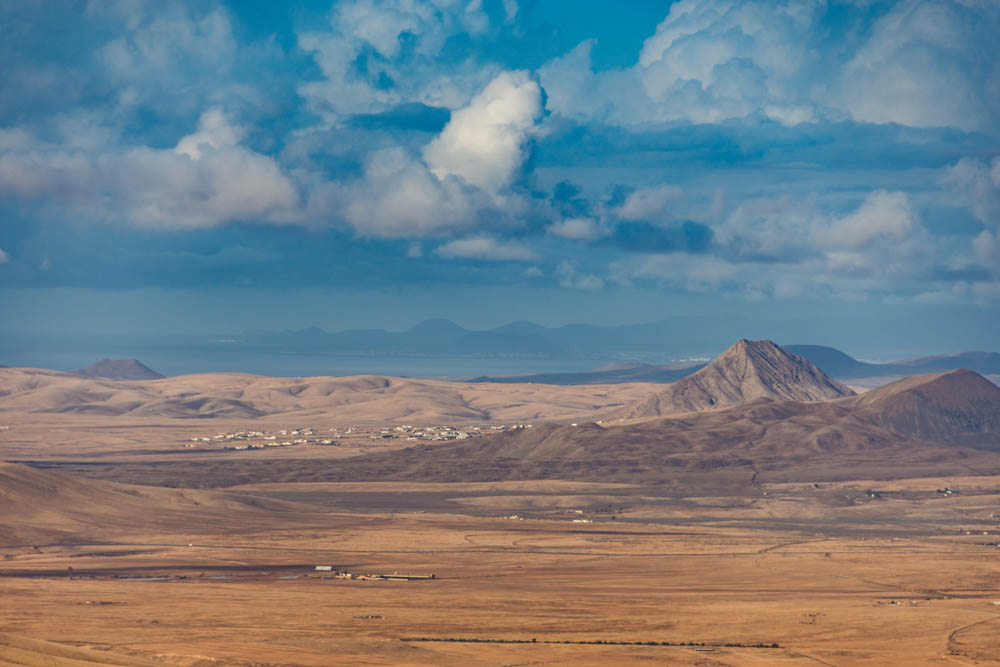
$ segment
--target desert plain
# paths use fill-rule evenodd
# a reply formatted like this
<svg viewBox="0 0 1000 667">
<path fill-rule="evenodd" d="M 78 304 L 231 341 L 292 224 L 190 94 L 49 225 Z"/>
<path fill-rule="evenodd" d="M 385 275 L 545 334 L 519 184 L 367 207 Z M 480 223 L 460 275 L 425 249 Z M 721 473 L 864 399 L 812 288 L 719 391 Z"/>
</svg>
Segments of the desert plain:
<svg viewBox="0 0 1000 667">
<path fill-rule="evenodd" d="M 878 394 L 838 397 L 825 409 L 762 400 L 701 416 L 690 413 L 600 426 L 589 421 L 640 403 L 658 387 L 627 384 L 612 386 L 478 385 L 380 378 L 274 380 L 247 376 L 190 376 L 138 382 L 85 379 L 44 371 L 0 368 L 0 446 L 6 463 L 0 464 L 0 665 L 587 665 L 591 664 L 746 665 L 1000 664 L 1000 455 L 988 445 L 935 444 L 919 434 L 990 418 L 990 391 L 966 376 L 936 377 Z M 887 440 L 906 429 L 910 406 L 924 416 L 942 384 L 978 410 L 962 412 L 946 399 L 911 439 Z M 666 453 L 652 465 L 647 450 L 661 442 Z M 275 433 L 274 445 L 236 449 Z M 516 466 L 495 452 L 519 452 Z M 706 455 L 705 441 L 729 443 Z M 623 463 L 608 474 L 610 458 Z"/>
</svg>

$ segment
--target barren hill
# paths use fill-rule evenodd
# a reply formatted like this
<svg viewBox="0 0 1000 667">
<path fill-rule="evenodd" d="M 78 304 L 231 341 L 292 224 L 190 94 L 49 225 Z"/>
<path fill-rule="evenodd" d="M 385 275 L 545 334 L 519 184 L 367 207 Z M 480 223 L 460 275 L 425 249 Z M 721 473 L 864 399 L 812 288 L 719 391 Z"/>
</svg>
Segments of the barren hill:
<svg viewBox="0 0 1000 667">
<path fill-rule="evenodd" d="M 820 401 L 854 395 L 853 391 L 837 382 L 804 358 L 788 352 L 771 341 L 752 341 L 741 339 L 704 368 L 671 384 L 664 390 L 652 395 L 614 415 L 626 419 L 642 418 L 728 407 L 761 398 L 796 401 Z"/>
<path fill-rule="evenodd" d="M 165 376 L 151 369 L 136 359 L 118 360 L 104 359 L 86 368 L 75 371 L 75 374 L 87 377 L 120 380 L 144 380 L 161 379 Z"/>
<path fill-rule="evenodd" d="M 153 381 L 116 381 L 37 369 L 0 369 L 0 410 L 32 414 L 63 413 L 139 417 L 196 418 L 253 418 L 268 415 L 294 413 L 348 423 L 402 421 L 421 424 L 499 420 L 512 421 L 577 418 L 601 410 L 626 405 L 649 393 L 655 385 L 645 384 L 575 387 L 558 387 L 531 384 L 489 385 L 373 376 L 282 378 L 226 373 L 179 376 Z"/>
</svg>

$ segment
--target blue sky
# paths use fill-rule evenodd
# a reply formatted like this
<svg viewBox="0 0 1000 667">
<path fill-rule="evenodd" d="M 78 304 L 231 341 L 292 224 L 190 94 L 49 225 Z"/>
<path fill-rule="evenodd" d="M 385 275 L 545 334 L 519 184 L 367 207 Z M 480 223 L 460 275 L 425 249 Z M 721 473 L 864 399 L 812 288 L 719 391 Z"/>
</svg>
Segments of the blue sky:
<svg viewBox="0 0 1000 667">
<path fill-rule="evenodd" d="M 987 0 L 577 2 L 506 0 L 350 0 L 339 2 L 0 2 L 0 296 L 5 330 L 188 332 L 319 326 L 404 328 L 425 317 L 449 317 L 468 327 L 487 327 L 526 317 L 547 324 L 640 322 L 683 313 L 732 313 L 781 320 L 815 311 L 841 323 L 843 332 L 877 328 L 880 311 L 948 321 L 939 338 L 942 349 L 984 337 L 982 327 L 1000 322 L 1000 4 Z"/>
</svg>

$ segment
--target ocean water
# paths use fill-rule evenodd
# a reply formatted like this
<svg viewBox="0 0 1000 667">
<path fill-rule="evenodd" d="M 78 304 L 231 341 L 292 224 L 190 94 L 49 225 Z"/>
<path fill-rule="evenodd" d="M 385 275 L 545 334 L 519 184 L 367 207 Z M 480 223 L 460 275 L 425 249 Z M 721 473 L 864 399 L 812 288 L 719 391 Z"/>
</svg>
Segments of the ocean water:
<svg viewBox="0 0 1000 667">
<path fill-rule="evenodd" d="M 33 367 L 67 371 L 84 368 L 104 358 L 121 359 L 137 359 L 153 370 L 169 376 L 195 373 L 236 372 L 282 377 L 376 375 L 415 377 L 472 377 L 554 372 L 572 372 L 592 370 L 612 359 L 556 359 L 513 357 L 440 357 L 394 354 L 335 354 L 317 350 L 283 348 L 275 346 L 257 346 L 214 339 L 184 339 L 147 337 L 130 339 L 87 336 L 61 337 L 57 335 L 27 336 L 0 335 L 0 364 L 13 367 Z"/>
</svg>

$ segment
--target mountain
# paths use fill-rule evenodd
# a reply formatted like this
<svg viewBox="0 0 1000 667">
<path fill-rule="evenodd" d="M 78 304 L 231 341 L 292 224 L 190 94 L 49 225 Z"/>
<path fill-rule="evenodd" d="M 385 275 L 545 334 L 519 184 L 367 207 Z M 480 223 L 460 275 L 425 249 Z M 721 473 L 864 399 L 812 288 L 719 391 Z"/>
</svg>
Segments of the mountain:
<svg viewBox="0 0 1000 667">
<path fill-rule="evenodd" d="M 142 380 L 163 379 L 165 376 L 149 368 L 136 359 L 118 360 L 104 359 L 86 368 L 74 372 L 75 374 L 92 378 L 102 378 L 116 380 Z"/>
<path fill-rule="evenodd" d="M 422 321 L 401 334 L 401 338 L 405 338 L 409 344 L 427 344 L 438 345 L 459 338 L 469 332 L 451 320 L 437 318 Z"/>
<path fill-rule="evenodd" d="M 962 369 L 973 370 L 981 374 L 1000 374 L 1000 354 L 987 352 L 967 352 L 950 355 L 940 355 L 876 364 L 859 361 L 835 348 L 815 345 L 783 345 L 784 349 L 805 358 L 835 378 L 852 379 L 876 377 L 905 376 Z"/>
<path fill-rule="evenodd" d="M 846 379 L 892 375 L 898 374 L 898 370 L 887 368 L 885 364 L 873 364 L 859 361 L 839 350 L 832 347 L 816 345 L 783 345 L 782 348 L 791 353 L 803 357 L 816 366 L 822 369 L 832 377 Z"/>
<path fill-rule="evenodd" d="M 684 412 L 691 412 L 733 406 L 761 398 L 796 401 L 819 401 L 853 395 L 853 391 L 841 385 L 803 357 L 792 354 L 770 341 L 752 341 L 741 339 L 702 369 L 669 385 L 666 389 L 624 409 L 614 416 L 626 419 L 644 418 Z"/>
<path fill-rule="evenodd" d="M 952 370 L 962 368 L 972 370 L 982 374 L 1000 374 L 1000 353 L 980 352 L 966 352 L 957 354 L 933 356 L 894 362 L 885 366 L 903 370 L 907 373 L 925 373 Z"/>
<path fill-rule="evenodd" d="M 636 382 L 665 384 L 677 381 L 704 367 L 704 363 L 687 364 L 653 365 L 635 362 L 630 363 L 611 363 L 592 371 L 576 372 L 558 372 L 505 376 L 481 376 L 467 380 L 468 382 L 505 384 L 512 383 L 529 383 L 559 385 L 586 385 L 631 383 Z"/>
</svg>

